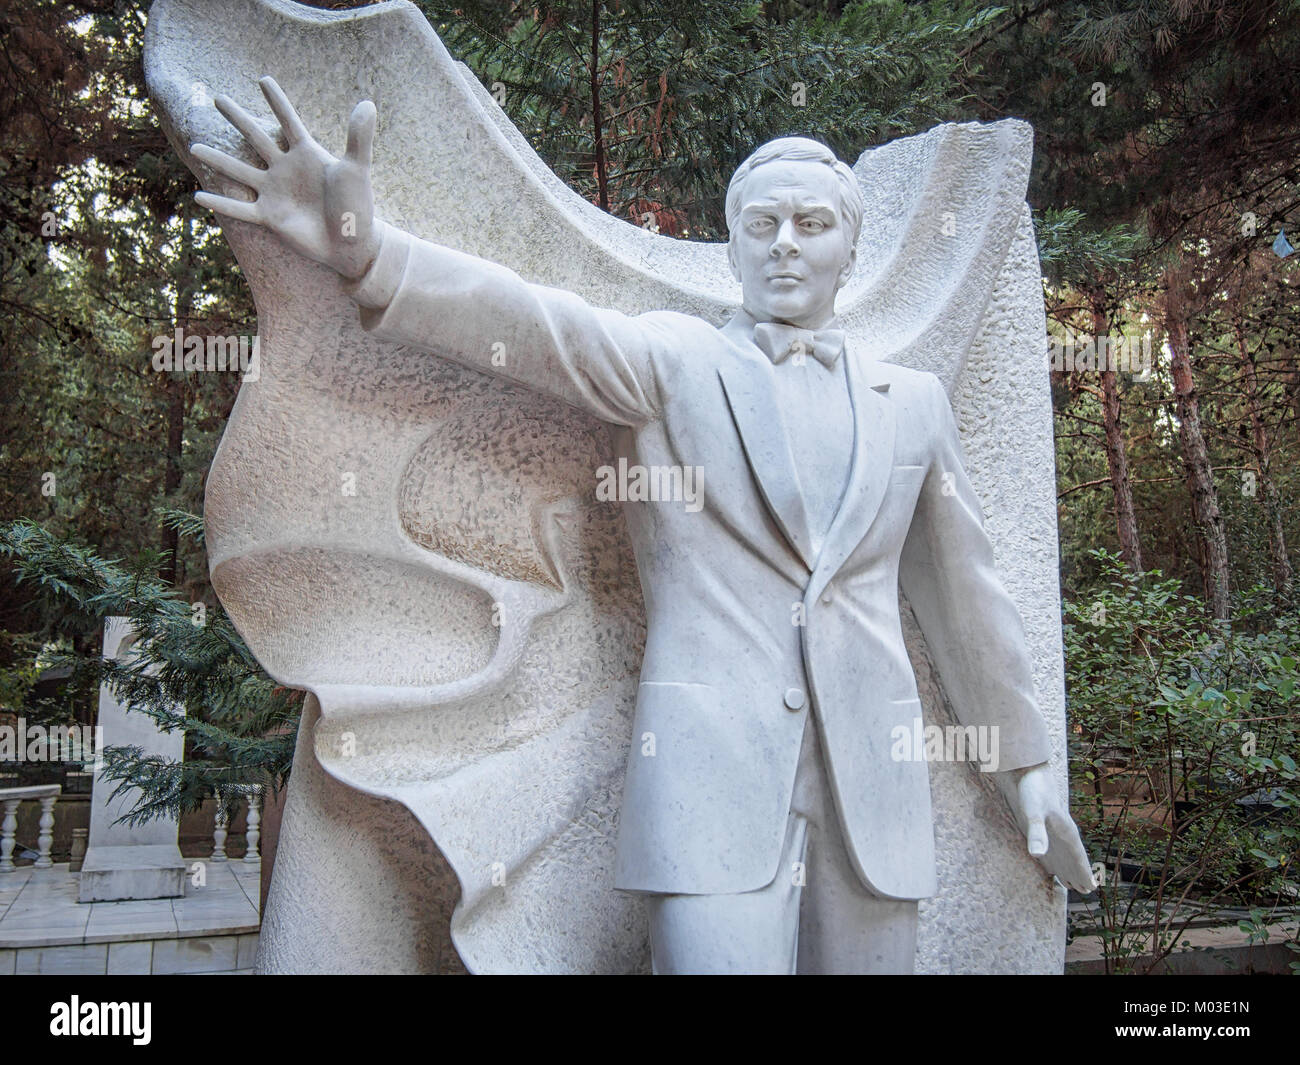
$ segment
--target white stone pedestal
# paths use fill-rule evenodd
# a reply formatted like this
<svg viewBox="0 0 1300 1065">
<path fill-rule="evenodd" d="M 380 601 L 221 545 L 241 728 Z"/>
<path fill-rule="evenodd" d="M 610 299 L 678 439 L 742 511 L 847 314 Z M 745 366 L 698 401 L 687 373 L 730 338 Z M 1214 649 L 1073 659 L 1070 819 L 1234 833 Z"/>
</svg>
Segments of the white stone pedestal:
<svg viewBox="0 0 1300 1065">
<path fill-rule="evenodd" d="M 91 902 L 158 899 L 183 896 L 185 869 L 177 844 L 132 844 L 117 846 L 99 846 L 89 849 L 80 874 L 79 902 Z"/>
</svg>

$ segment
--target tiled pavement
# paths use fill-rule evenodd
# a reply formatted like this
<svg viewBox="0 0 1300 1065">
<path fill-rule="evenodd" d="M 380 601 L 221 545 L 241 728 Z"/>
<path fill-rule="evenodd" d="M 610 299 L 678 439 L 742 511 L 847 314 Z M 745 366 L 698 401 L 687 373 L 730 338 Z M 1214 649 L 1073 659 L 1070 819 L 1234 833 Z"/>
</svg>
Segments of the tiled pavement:
<svg viewBox="0 0 1300 1065">
<path fill-rule="evenodd" d="M 204 862 L 207 883 L 199 888 L 187 877 L 184 898 L 83 904 L 76 902 L 78 878 L 64 863 L 45 870 L 24 866 L 0 876 L 0 975 L 56 972 L 69 973 L 234 973 L 251 971 L 257 942 L 260 865 L 234 861 L 221 863 Z"/>
</svg>

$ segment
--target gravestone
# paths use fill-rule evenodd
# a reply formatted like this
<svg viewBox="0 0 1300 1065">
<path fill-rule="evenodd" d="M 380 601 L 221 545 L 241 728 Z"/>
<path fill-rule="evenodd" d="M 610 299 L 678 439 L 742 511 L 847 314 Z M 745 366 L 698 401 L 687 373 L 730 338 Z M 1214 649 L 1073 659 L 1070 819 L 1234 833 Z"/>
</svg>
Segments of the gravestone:
<svg viewBox="0 0 1300 1065">
<path fill-rule="evenodd" d="M 88 843 L 80 872 L 78 901 L 83 903 L 167 898 L 184 896 L 185 866 L 178 845 L 178 821 L 161 816 L 135 827 L 117 821 L 134 807 L 140 791 L 128 786 L 115 795 L 117 784 L 102 778 L 102 763 L 97 757 L 92 789 Z M 98 714 L 99 742 L 104 746 L 139 746 L 143 751 L 175 762 L 183 758 L 184 736 L 179 730 L 162 733 L 153 718 L 125 707 L 106 684 L 100 691 Z M 105 620 L 103 651 L 105 658 L 123 663 L 131 657 L 136 636 L 127 617 L 110 617 Z"/>
</svg>

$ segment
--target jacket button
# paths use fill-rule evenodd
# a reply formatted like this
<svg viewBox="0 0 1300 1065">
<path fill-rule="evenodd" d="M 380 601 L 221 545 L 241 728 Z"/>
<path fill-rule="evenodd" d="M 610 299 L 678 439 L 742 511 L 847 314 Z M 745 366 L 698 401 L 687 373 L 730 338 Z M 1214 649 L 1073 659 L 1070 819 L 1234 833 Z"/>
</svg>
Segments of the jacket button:
<svg viewBox="0 0 1300 1065">
<path fill-rule="evenodd" d="M 833 594 L 830 586 L 828 586 L 823 592 L 821 598 L 821 604 L 830 604 L 833 599 Z"/>
<path fill-rule="evenodd" d="M 787 690 L 784 696 L 784 702 L 786 707 L 791 711 L 797 712 L 804 707 L 806 698 L 804 691 L 800 688 L 796 687 L 792 687 Z"/>
</svg>

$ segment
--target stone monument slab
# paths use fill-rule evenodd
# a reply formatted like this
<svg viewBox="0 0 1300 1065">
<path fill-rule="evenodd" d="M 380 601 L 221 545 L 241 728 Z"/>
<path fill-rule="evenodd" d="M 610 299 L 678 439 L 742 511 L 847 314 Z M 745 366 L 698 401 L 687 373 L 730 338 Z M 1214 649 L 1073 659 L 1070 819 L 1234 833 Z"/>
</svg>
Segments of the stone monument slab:
<svg viewBox="0 0 1300 1065">
<path fill-rule="evenodd" d="M 118 820 L 134 807 L 139 795 L 138 788 L 122 788 L 101 778 L 101 766 L 97 761 L 92 789 L 88 847 L 81 867 L 78 900 L 83 903 L 177 897 L 184 895 L 185 865 L 178 847 L 178 822 L 165 816 L 134 827 Z M 165 733 L 145 714 L 131 712 L 105 684 L 100 693 L 97 722 L 102 746 L 134 746 L 172 761 L 183 758 L 184 736 L 179 731 Z M 130 657 L 136 636 L 127 617 L 106 618 L 103 649 L 105 658 L 123 661 Z"/>
</svg>

